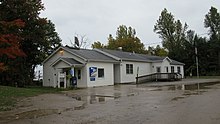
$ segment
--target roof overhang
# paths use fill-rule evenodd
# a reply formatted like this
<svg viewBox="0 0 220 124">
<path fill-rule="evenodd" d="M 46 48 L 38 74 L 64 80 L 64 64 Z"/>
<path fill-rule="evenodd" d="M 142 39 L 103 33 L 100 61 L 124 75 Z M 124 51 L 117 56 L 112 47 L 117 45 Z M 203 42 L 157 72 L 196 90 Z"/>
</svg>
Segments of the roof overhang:
<svg viewBox="0 0 220 124">
<path fill-rule="evenodd" d="M 168 60 L 171 64 L 172 62 L 172 61 L 169 57 L 165 57 L 163 60 L 163 61 Z"/>
<path fill-rule="evenodd" d="M 62 46 L 60 46 L 60 47 L 56 49 L 53 53 L 46 58 L 42 63 L 43 64 L 47 61 L 55 54 L 59 51 L 62 50 L 64 50 L 71 54 L 76 56 L 80 58 L 84 61 L 87 61 L 87 59 L 83 58 L 83 57 L 78 55 L 74 53 L 68 49 Z"/>
<path fill-rule="evenodd" d="M 73 59 L 74 58 L 60 58 L 58 59 L 51 64 L 50 66 L 54 67 L 55 66 L 60 62 L 61 62 L 61 61 L 65 63 L 70 67 L 82 67 L 86 65 L 78 61 Z"/>
</svg>

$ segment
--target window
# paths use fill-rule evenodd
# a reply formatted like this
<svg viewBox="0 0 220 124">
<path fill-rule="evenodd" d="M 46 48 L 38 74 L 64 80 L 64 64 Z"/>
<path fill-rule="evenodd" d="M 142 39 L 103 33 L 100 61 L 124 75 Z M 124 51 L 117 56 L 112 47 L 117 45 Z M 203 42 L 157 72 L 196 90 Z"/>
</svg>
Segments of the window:
<svg viewBox="0 0 220 124">
<path fill-rule="evenodd" d="M 78 70 L 78 79 L 81 79 L 81 70 Z"/>
<path fill-rule="evenodd" d="M 156 67 L 156 71 L 157 73 L 161 73 L 161 67 Z"/>
<path fill-rule="evenodd" d="M 174 66 L 171 66 L 171 73 L 174 73 Z"/>
<path fill-rule="evenodd" d="M 169 72 L 169 68 L 167 66 L 165 67 L 167 74 Z"/>
<path fill-rule="evenodd" d="M 133 64 L 126 64 L 126 74 L 133 74 Z"/>
<path fill-rule="evenodd" d="M 98 78 L 104 78 L 104 68 L 99 68 L 98 71 Z"/>
<path fill-rule="evenodd" d="M 181 71 L 180 67 L 177 67 L 177 71 L 180 75 Z"/>
</svg>

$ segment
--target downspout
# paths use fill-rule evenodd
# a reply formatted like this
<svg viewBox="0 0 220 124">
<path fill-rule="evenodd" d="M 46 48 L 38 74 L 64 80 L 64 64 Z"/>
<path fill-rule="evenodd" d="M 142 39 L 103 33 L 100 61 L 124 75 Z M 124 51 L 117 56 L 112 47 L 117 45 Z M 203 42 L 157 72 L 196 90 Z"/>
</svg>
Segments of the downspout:
<svg viewBox="0 0 220 124">
<path fill-rule="evenodd" d="M 120 59 L 120 77 L 119 75 L 120 79 L 120 83 L 122 83 L 122 66 L 121 68 L 122 64 L 122 59 Z"/>
</svg>

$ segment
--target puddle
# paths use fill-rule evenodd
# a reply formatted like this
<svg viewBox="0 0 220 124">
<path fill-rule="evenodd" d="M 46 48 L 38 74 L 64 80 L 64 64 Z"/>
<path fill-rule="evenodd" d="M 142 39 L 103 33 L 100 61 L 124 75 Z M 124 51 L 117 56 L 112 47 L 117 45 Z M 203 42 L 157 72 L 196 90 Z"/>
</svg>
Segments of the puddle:
<svg viewBox="0 0 220 124">
<path fill-rule="evenodd" d="M 163 89 L 161 88 L 158 88 L 154 89 L 150 89 L 150 91 L 163 91 Z"/>
<path fill-rule="evenodd" d="M 58 114 L 58 109 L 39 109 L 37 110 L 27 111 L 22 113 L 16 114 L 16 118 L 29 118 L 27 119 L 37 118 L 43 116 L 45 116 L 53 114 Z"/>
<path fill-rule="evenodd" d="M 178 96 L 180 97 L 175 97 L 172 99 L 170 100 L 172 101 L 176 101 L 180 99 L 184 99 L 186 97 L 182 96 Z"/>
<path fill-rule="evenodd" d="M 57 114 L 59 113 L 58 109 L 39 109 L 35 110 L 27 111 L 15 114 L 5 115 L 1 116 L 0 119 L 1 120 L 12 120 L 25 119 L 29 119 L 38 118 L 44 116 L 50 115 L 53 114 Z"/>
<path fill-rule="evenodd" d="M 80 110 L 85 109 L 86 105 L 100 103 L 104 103 L 109 100 L 112 100 L 117 99 L 121 97 L 121 93 L 114 93 L 114 95 L 107 95 L 93 94 L 89 96 L 84 96 L 76 95 L 72 96 L 72 98 L 77 100 L 78 101 L 82 101 L 83 103 L 82 105 L 76 106 L 75 105 L 74 110 Z"/>
<path fill-rule="evenodd" d="M 197 90 L 212 89 L 214 87 L 210 87 L 216 85 L 216 84 L 220 84 L 220 82 L 210 82 L 208 83 L 200 83 L 192 84 L 178 85 L 172 85 L 168 86 L 168 90 L 188 90 L 192 91 Z"/>
<path fill-rule="evenodd" d="M 84 102 L 82 105 L 76 106 L 75 105 L 74 110 L 81 110 L 85 109 L 86 104 Z"/>
<path fill-rule="evenodd" d="M 136 96 L 140 94 L 138 92 L 134 92 L 132 93 L 128 93 L 127 95 L 128 97 L 132 96 Z"/>
<path fill-rule="evenodd" d="M 208 83 L 199 83 L 195 84 L 179 85 L 174 85 L 168 86 L 168 90 L 182 90 L 185 92 L 182 95 L 182 96 L 175 97 L 170 100 L 172 101 L 176 101 L 180 99 L 183 99 L 189 96 L 194 95 L 200 95 L 205 92 L 208 92 L 207 89 L 217 88 L 216 84 L 220 84 L 219 82 L 210 82 Z"/>
</svg>

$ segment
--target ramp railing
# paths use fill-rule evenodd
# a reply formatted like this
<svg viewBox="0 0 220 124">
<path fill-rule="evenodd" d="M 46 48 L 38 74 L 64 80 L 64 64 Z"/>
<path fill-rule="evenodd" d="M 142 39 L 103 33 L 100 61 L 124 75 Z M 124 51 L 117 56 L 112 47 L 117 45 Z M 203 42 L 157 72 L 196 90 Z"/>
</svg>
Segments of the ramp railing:
<svg viewBox="0 0 220 124">
<path fill-rule="evenodd" d="M 151 82 L 156 81 L 171 81 L 180 80 L 182 79 L 182 75 L 178 73 L 152 73 L 154 74 L 145 75 L 136 77 L 136 84 Z"/>
</svg>

